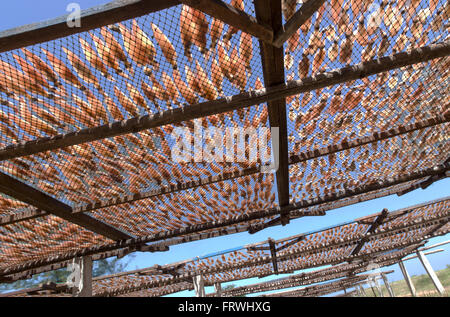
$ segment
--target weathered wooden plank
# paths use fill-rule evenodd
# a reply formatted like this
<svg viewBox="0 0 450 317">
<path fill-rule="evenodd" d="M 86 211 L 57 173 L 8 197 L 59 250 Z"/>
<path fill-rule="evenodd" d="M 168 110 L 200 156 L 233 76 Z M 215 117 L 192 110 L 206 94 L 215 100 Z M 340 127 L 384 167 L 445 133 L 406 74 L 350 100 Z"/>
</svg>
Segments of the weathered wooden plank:
<svg viewBox="0 0 450 317">
<path fill-rule="evenodd" d="M 380 141 L 386 139 L 444 123 L 450 122 L 450 112 L 448 112 L 425 120 L 391 129 L 373 133 L 373 135 L 349 141 L 344 141 L 339 144 L 328 146 L 320 149 L 303 152 L 299 154 L 290 153 L 289 164 L 294 164 L 352 148 Z M 169 186 L 164 186 L 159 189 L 138 193 L 128 196 L 121 196 L 112 198 L 107 201 L 98 202 L 90 204 L 75 206 L 73 208 L 73 213 L 85 212 L 131 202 L 152 197 L 163 194 L 170 193 L 193 188 L 213 183 L 259 173 L 261 169 L 253 167 L 237 171 L 229 172 L 202 179 L 194 180 Z M 17 213 L 10 215 L 0 216 L 0 226 L 6 225 L 47 215 L 43 211 L 36 209 L 37 210 Z M 411 191 L 420 187 L 420 183 L 407 189 Z"/>
<path fill-rule="evenodd" d="M 33 209 L 35 210 L 29 210 L 12 214 L 0 216 L 0 226 L 4 226 L 13 224 L 19 222 L 29 220 L 48 215 L 48 213 L 42 210 L 38 209 Z"/>
<path fill-rule="evenodd" d="M 289 39 L 315 12 L 322 6 L 325 0 L 308 0 L 302 4 L 301 8 L 288 20 L 282 28 L 276 30 L 275 36 L 272 44 L 277 47 L 282 47 L 283 43 Z"/>
<path fill-rule="evenodd" d="M 180 4 L 178 0 L 118 0 L 80 11 L 80 27 L 72 27 L 68 26 L 67 22 L 69 14 L 54 19 L 23 26 L 0 32 L 0 52 L 3 52 L 28 46 L 53 40 L 86 31 L 96 28 L 134 18 L 165 9 Z"/>
<path fill-rule="evenodd" d="M 98 202 L 75 207 L 73 208 L 75 213 L 81 212 L 85 212 L 108 207 L 125 203 L 127 203 L 152 197 L 169 193 L 173 193 L 177 192 L 223 181 L 255 174 L 260 173 L 261 169 L 258 167 L 252 167 L 241 170 L 237 170 L 203 178 L 198 178 L 198 179 L 166 186 L 161 186 L 160 188 L 140 193 L 136 193 L 132 195 L 122 196 L 112 198 L 107 201 Z"/>
<path fill-rule="evenodd" d="M 0 150 L 0 161 L 34 154 L 45 151 L 53 150 L 79 144 L 130 133 L 134 133 L 169 124 L 174 124 L 207 116 L 236 110 L 270 101 L 279 99 L 361 78 L 367 77 L 375 74 L 449 55 L 450 51 L 450 41 L 439 43 L 388 56 L 351 66 L 319 74 L 302 80 L 292 81 L 264 89 L 242 93 L 237 95 L 216 100 L 204 102 L 194 105 L 173 109 L 158 113 L 141 116 L 96 127 L 83 129 L 79 131 L 19 143 L 14 145 L 10 145 Z"/>
<path fill-rule="evenodd" d="M 182 3 L 199 10 L 227 24 L 253 36 L 265 42 L 271 43 L 273 39 L 273 31 L 269 25 L 260 23 L 252 16 L 220 0 L 180 0 Z"/>
<path fill-rule="evenodd" d="M 277 196 L 279 205 L 283 207 L 289 204 L 289 179 L 288 156 L 287 122 L 286 115 L 286 103 L 285 98 L 272 100 L 267 102 L 270 126 L 272 128 L 278 128 L 278 153 L 274 153 L 276 168 Z M 277 48 L 269 44 L 260 41 L 260 49 L 262 62 L 265 87 L 269 88 L 275 86 L 279 85 L 285 82 L 284 64 L 284 53 L 283 48 Z M 271 26 L 273 30 L 281 29 L 282 25 L 281 1 L 261 0 L 254 1 L 256 17 L 258 22 L 267 24 Z M 289 218 L 283 213 L 280 218 L 282 225 L 288 224 Z M 274 151 L 277 148 L 273 146 Z"/>
<path fill-rule="evenodd" d="M 0 192 L 4 193 L 16 199 L 29 204 L 39 209 L 57 216 L 65 220 L 78 225 L 86 229 L 114 240 L 119 240 L 132 238 L 132 236 L 97 219 L 85 214 L 81 214 L 73 215 L 71 207 L 24 183 L 23 183 L 8 175 L 0 172 Z"/>
<path fill-rule="evenodd" d="M 377 217 L 368 229 L 366 233 L 367 234 L 371 234 L 382 224 L 384 220 L 388 217 L 389 213 L 387 209 L 383 209 L 382 211 Z M 352 255 L 360 254 L 359 253 L 368 239 L 365 237 L 363 237 L 350 254 Z"/>
</svg>

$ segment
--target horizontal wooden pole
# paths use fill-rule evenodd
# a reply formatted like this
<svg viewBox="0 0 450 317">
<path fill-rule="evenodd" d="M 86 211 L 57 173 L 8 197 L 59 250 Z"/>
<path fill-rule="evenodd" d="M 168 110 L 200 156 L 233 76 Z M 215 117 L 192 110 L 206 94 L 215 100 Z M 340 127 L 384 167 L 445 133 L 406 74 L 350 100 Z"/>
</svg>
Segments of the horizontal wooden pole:
<svg viewBox="0 0 450 317">
<path fill-rule="evenodd" d="M 308 21 L 311 17 L 323 4 L 326 0 L 308 0 L 302 4 L 301 8 L 289 19 L 281 29 L 277 31 L 272 44 L 277 47 L 282 47 L 283 43 L 287 41 L 302 25 Z"/>
<path fill-rule="evenodd" d="M 179 0 L 118 0 L 80 11 L 80 27 L 69 27 L 67 23 L 69 14 L 54 19 L 23 26 L 0 32 L 0 53 L 53 40 L 91 30 L 92 29 L 134 18 L 165 9 L 180 4 Z"/>
<path fill-rule="evenodd" d="M 36 189 L 24 183 L 23 183 L 8 175 L 0 172 L 0 192 L 7 194 L 9 196 L 26 203 L 39 209 L 50 213 L 93 232 L 109 238 L 113 240 L 119 240 L 132 238 L 132 236 L 97 219 L 85 214 L 81 214 L 73 215 L 71 207 Z"/>
<path fill-rule="evenodd" d="M 256 18 L 220 0 L 180 0 L 182 3 L 201 11 L 237 29 L 254 36 L 259 39 L 266 42 L 271 43 L 273 39 L 273 31 L 269 26 L 257 22 Z"/>
<path fill-rule="evenodd" d="M 450 41 L 447 41 L 388 56 L 321 74 L 301 80 L 293 81 L 265 89 L 243 93 L 233 96 L 189 106 L 173 109 L 158 113 L 141 116 L 96 127 L 83 129 L 79 131 L 19 143 L 14 145 L 10 145 L 0 150 L 0 161 L 34 154 L 45 151 L 54 150 L 70 146 L 125 134 L 130 133 L 136 133 L 148 129 L 195 119 L 240 109 L 254 105 L 338 84 L 370 76 L 379 73 L 449 55 L 450 51 Z"/>
</svg>

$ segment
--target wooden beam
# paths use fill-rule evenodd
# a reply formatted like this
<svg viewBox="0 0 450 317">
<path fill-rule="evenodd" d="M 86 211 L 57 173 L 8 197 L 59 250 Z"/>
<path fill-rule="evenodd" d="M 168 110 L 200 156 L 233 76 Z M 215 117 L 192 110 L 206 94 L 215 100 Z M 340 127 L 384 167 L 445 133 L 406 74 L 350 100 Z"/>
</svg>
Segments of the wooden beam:
<svg viewBox="0 0 450 317">
<path fill-rule="evenodd" d="M 85 214 L 81 214 L 73 215 L 71 207 L 48 195 L 24 183 L 23 183 L 8 175 L 0 172 L 0 192 L 4 193 L 16 199 L 29 204 L 41 210 L 45 211 L 84 228 L 91 231 L 114 240 L 120 240 L 132 238 L 132 236 L 97 219 Z"/>
<path fill-rule="evenodd" d="M 366 234 L 370 234 L 374 233 L 377 228 L 381 225 L 388 216 L 388 214 L 389 214 L 387 209 L 383 209 L 382 211 L 377 217 L 367 231 Z M 359 253 L 367 241 L 366 237 L 363 237 L 357 245 L 353 250 L 351 254 L 352 255 L 360 254 Z"/>
<path fill-rule="evenodd" d="M 273 41 L 273 45 L 277 47 L 282 47 L 284 42 L 285 42 L 305 23 L 309 20 L 312 16 L 323 4 L 326 0 L 308 0 L 302 4 L 301 8 L 288 20 L 282 28 L 276 30 L 276 34 Z"/>
<path fill-rule="evenodd" d="M 276 170 L 277 193 L 278 203 L 281 207 L 288 205 L 290 200 L 289 189 L 288 145 L 287 131 L 286 104 L 285 98 L 281 98 L 268 101 L 267 105 L 268 109 L 270 126 L 272 128 L 278 128 L 278 153 L 274 153 Z M 262 62 L 265 87 L 270 88 L 285 83 L 284 62 L 284 52 L 283 48 L 277 48 L 269 44 L 260 41 L 260 49 Z M 273 30 L 281 29 L 282 23 L 282 18 L 281 1 L 261 0 L 254 1 L 256 17 L 258 22 L 267 24 L 271 26 Z M 289 217 L 283 212 L 280 216 L 281 225 L 286 225 L 289 221 Z M 275 152 L 277 147 L 274 144 L 274 138 L 272 138 L 272 147 Z"/>
<path fill-rule="evenodd" d="M 254 17 L 220 0 L 181 0 L 182 3 L 201 11 L 227 24 L 253 36 L 265 42 L 271 43 L 273 39 L 273 31 L 269 25 L 257 22 Z"/>
<path fill-rule="evenodd" d="M 445 123 L 450 122 L 450 112 L 445 113 L 435 116 L 425 120 L 394 128 L 384 131 L 376 132 L 369 136 L 349 141 L 344 141 L 339 144 L 332 145 L 319 149 L 303 152 L 299 154 L 290 153 L 289 164 L 295 164 L 342 151 L 348 149 L 376 142 L 422 129 Z M 190 189 L 209 184 L 241 177 L 260 173 L 262 169 L 255 167 L 250 167 L 239 171 L 227 172 L 217 175 L 168 186 L 162 186 L 161 188 L 131 195 L 115 197 L 105 201 L 82 205 L 74 206 L 73 213 L 86 212 L 140 200 L 164 194 Z M 0 216 L 0 226 L 7 225 L 47 215 L 49 214 L 39 209 L 28 211 L 8 215 Z M 253 228 L 251 234 L 268 227 L 269 225 L 260 226 Z M 409 191 L 420 188 L 419 184 L 409 187 Z M 404 191 L 399 192 L 404 194 Z"/>
<path fill-rule="evenodd" d="M 430 263 L 423 252 L 424 251 L 417 251 L 417 255 L 420 261 L 424 267 L 428 275 L 432 281 L 434 286 L 441 295 L 443 295 L 445 291 L 445 289 L 437 276 Z"/>
<path fill-rule="evenodd" d="M 54 19 L 27 25 L 0 32 L 0 52 L 4 52 L 57 39 L 90 30 L 96 28 L 134 18 L 165 9 L 180 4 L 178 0 L 121 0 L 114 1 L 81 11 L 80 20 L 80 27 L 69 27 L 67 23 L 69 14 Z"/>
<path fill-rule="evenodd" d="M 296 238 L 289 242 L 278 248 L 277 247 L 277 251 L 280 251 L 289 247 L 303 240 L 305 236 L 303 235 L 301 236 Z"/>
<path fill-rule="evenodd" d="M 23 142 L 8 146 L 0 150 L 0 161 L 66 147 L 79 144 L 130 133 L 135 133 L 145 130 L 169 124 L 174 124 L 216 114 L 227 112 L 278 99 L 366 77 L 379 73 L 449 55 L 450 51 L 450 41 L 439 43 L 388 56 L 351 66 L 315 75 L 302 80 L 292 81 L 264 89 L 239 94 L 234 96 L 169 110 L 163 112 L 136 117 L 95 127 L 83 129 L 75 132 Z"/>
<path fill-rule="evenodd" d="M 419 251 L 426 251 L 440 246 L 445 245 L 450 243 L 450 240 L 446 240 L 448 241 L 445 241 L 431 245 L 432 246 L 427 246 L 420 249 Z"/>
</svg>

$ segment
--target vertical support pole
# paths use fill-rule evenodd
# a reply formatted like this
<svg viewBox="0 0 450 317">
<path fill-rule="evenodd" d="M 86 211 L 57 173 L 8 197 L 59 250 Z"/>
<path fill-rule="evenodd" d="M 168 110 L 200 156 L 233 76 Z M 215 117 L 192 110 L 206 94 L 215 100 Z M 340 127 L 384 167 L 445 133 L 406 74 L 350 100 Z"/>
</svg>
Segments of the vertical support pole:
<svg viewBox="0 0 450 317">
<path fill-rule="evenodd" d="M 204 283 L 203 276 L 201 275 L 197 275 L 193 277 L 193 280 L 194 288 L 196 295 L 196 297 L 205 297 Z"/>
<path fill-rule="evenodd" d="M 406 282 L 410 290 L 412 296 L 415 297 L 417 296 L 415 288 L 403 262 L 401 261 L 398 262 L 399 265 Z"/>
<path fill-rule="evenodd" d="M 215 294 L 216 292 L 216 297 L 222 297 L 222 290 L 221 283 L 218 282 L 214 284 Z"/>
<path fill-rule="evenodd" d="M 380 297 L 384 297 L 381 287 L 377 278 L 376 276 L 374 279 L 374 283 L 379 293 Z"/>
<path fill-rule="evenodd" d="M 432 281 L 435 287 L 441 295 L 443 295 L 445 291 L 445 290 L 428 260 L 422 251 L 417 251 L 417 255 Z"/>
<path fill-rule="evenodd" d="M 378 297 L 375 291 L 374 284 L 372 280 L 371 281 L 370 279 L 369 284 L 374 295 L 374 297 Z"/>
<path fill-rule="evenodd" d="M 387 290 L 390 297 L 395 297 L 395 296 L 390 284 L 386 275 L 382 273 L 381 276 L 383 280 L 385 286 Z"/>
<path fill-rule="evenodd" d="M 91 256 L 86 256 L 82 257 L 75 258 L 68 268 L 69 268 L 70 274 L 68 278 L 68 285 L 72 286 L 72 297 L 92 297 L 92 276 L 93 262 Z"/>
</svg>

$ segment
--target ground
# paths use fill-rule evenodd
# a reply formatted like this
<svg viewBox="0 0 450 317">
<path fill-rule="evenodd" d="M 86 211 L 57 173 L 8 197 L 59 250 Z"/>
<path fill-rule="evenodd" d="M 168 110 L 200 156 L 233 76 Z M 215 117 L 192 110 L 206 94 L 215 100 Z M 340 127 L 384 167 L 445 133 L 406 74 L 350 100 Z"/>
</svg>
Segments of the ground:
<svg viewBox="0 0 450 317">
<path fill-rule="evenodd" d="M 411 276 L 412 280 L 417 292 L 418 296 L 438 296 L 439 294 L 437 291 L 428 275 L 426 273 L 418 276 Z M 399 297 L 406 297 L 411 296 L 407 285 L 404 279 L 399 281 L 391 282 L 391 286 L 395 295 Z M 440 270 L 435 272 L 447 292 L 444 296 L 450 296 L 450 266 L 445 269 Z M 381 280 L 382 291 L 384 296 L 388 296 L 388 292 Z M 373 291 L 369 288 L 365 287 L 365 289 L 367 296 L 373 296 Z"/>
</svg>

